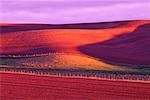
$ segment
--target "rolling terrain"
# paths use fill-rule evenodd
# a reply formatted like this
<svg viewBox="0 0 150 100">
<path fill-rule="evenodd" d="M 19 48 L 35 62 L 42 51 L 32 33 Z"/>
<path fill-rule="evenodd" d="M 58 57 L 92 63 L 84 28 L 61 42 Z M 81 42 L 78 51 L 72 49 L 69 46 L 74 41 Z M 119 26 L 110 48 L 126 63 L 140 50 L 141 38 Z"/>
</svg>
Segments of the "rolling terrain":
<svg viewBox="0 0 150 100">
<path fill-rule="evenodd" d="M 150 30 L 150 20 L 135 20 L 131 21 L 110 22 L 102 23 L 94 23 L 72 24 L 53 25 L 49 24 L 0 24 L 0 31 L 1 35 L 0 46 L 0 99 L 5 100 L 52 100 L 122 100 L 150 100 Z"/>
<path fill-rule="evenodd" d="M 0 49 L 1 49 L 0 53 L 2 58 L 1 61 L 1 66 L 6 65 L 12 67 L 24 67 L 57 68 L 84 69 L 97 70 L 101 70 L 124 71 L 134 71 L 132 72 L 139 71 L 149 73 L 150 59 L 149 47 L 150 43 L 149 41 L 150 39 L 149 31 L 150 31 L 150 20 L 140 20 L 138 21 L 132 21 L 112 22 L 108 23 L 76 24 L 53 25 L 43 24 L 1 24 L 1 43 Z"/>
</svg>

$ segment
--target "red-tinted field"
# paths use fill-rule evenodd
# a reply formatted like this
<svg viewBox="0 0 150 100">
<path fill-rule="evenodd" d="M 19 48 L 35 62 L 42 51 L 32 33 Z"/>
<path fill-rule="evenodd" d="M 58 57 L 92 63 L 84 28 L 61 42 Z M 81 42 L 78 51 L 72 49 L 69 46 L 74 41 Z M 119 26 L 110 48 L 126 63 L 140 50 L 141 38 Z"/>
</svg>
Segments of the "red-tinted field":
<svg viewBox="0 0 150 100">
<path fill-rule="evenodd" d="M 144 21 L 130 21 L 122 22 L 86 24 L 66 25 L 58 25 L 36 24 L 1 24 L 1 38 L 0 45 L 1 63 L 0 67 L 17 67 L 17 68 L 21 67 L 31 68 L 29 67 L 38 68 L 56 68 L 79 69 L 102 70 L 131 72 L 140 72 L 149 75 L 150 71 L 150 45 L 150 23 L 149 19 Z M 144 100 L 150 100 L 150 83 L 117 81 L 92 79 L 83 78 L 83 79 L 73 77 L 71 78 L 60 77 L 32 75 L 25 74 L 5 73 L 0 72 L 0 77 L 1 84 L 0 95 L 3 100 L 13 100 L 17 99 L 26 100 L 89 100 Z"/>
<path fill-rule="evenodd" d="M 1 45 L 0 49 L 1 49 L 0 53 L 7 56 L 8 55 L 20 55 L 20 56 L 24 55 L 29 56 L 35 55 L 42 56 L 42 54 L 53 53 L 62 53 L 66 55 L 69 53 L 73 56 L 78 56 L 78 58 L 74 57 L 66 57 L 70 59 L 68 59 L 58 56 L 62 59 L 66 60 L 61 62 L 75 62 L 74 58 L 79 60 L 72 64 L 76 64 L 81 61 L 84 63 L 83 65 L 89 67 L 86 65 L 84 65 L 87 62 L 91 62 L 90 64 L 96 63 L 95 61 L 98 61 L 102 64 L 96 64 L 96 66 L 100 65 L 101 66 L 108 66 L 112 67 L 112 66 L 116 67 L 124 65 L 125 66 L 150 66 L 150 56 L 149 52 L 150 48 L 150 37 L 149 33 L 150 27 L 149 20 L 143 21 L 133 21 L 119 22 L 95 24 L 91 24 L 59 25 L 48 25 L 36 24 L 38 25 L 30 24 L 1 24 Z M 86 57 L 92 60 L 96 60 L 93 62 L 88 59 L 83 59 L 80 57 Z M 71 64 L 68 65 L 71 66 Z"/>
<path fill-rule="evenodd" d="M 49 53 L 58 52 L 62 52 L 67 53 L 65 52 L 76 53 L 81 53 L 78 49 L 78 47 L 90 44 L 93 44 L 106 41 L 116 37 L 116 36 L 120 35 L 129 34 L 138 28 L 140 26 L 149 23 L 149 21 L 131 21 L 127 23 L 128 24 L 118 26 L 114 28 L 100 29 L 95 30 L 81 29 L 70 29 L 68 26 L 68 29 L 44 29 L 40 28 L 37 30 L 33 30 L 27 29 L 24 31 L 9 32 L 4 32 L 2 31 L 16 29 L 21 29 L 19 26 L 23 27 L 26 27 L 30 25 L 18 25 L 18 26 L 18 27 L 14 25 L 16 28 L 10 25 L 11 26 L 6 26 L 10 29 L 6 29 L 2 27 L 1 44 L 1 54 L 31 54 L 42 53 L 46 53 L 51 52 Z M 38 25 L 31 25 L 30 27 L 34 28 L 38 28 L 40 26 Z M 144 29 L 141 31 L 141 35 L 144 31 L 145 34 Z M 111 52 L 111 47 L 110 50 Z"/>
<path fill-rule="evenodd" d="M 84 79 L 78 78 L 67 78 L 63 77 L 43 76 L 34 75 L 22 74 L 8 73 L 4 73 L 0 73 L 1 78 L 0 83 L 1 81 L 1 92 L 0 97 L 1 95 L 1 100 L 149 100 L 150 98 L 150 84 L 148 83 L 133 82 L 117 81 L 101 80 L 82 78 Z"/>
<path fill-rule="evenodd" d="M 42 56 L 45 54 L 49 55 L 50 57 L 48 59 L 42 58 L 42 60 L 38 60 L 41 58 L 34 57 L 30 59 L 25 59 L 24 61 L 20 60 L 12 61 L 19 63 L 19 66 L 34 67 L 38 66 L 43 67 L 47 66 L 48 67 L 59 66 L 59 68 L 69 68 L 68 65 L 72 68 L 81 68 L 82 65 L 84 69 L 95 69 L 99 70 L 101 69 L 108 70 L 112 70 L 137 71 L 135 67 L 144 68 L 144 71 L 147 71 L 148 67 L 150 64 L 150 55 L 149 51 L 150 37 L 149 32 L 150 26 L 150 20 L 145 20 L 141 21 L 131 21 L 121 22 L 105 23 L 97 24 L 99 23 L 85 24 L 56 25 L 38 24 L 1 24 L 1 36 L 0 47 L 1 51 L 0 52 L 3 56 L 8 57 L 6 56 L 13 57 L 18 56 L 22 57 L 24 55 L 27 57 L 31 57 L 35 55 Z M 7 60 L 7 64 L 13 62 Z M 55 55 L 50 56 L 49 54 L 50 53 Z"/>
</svg>

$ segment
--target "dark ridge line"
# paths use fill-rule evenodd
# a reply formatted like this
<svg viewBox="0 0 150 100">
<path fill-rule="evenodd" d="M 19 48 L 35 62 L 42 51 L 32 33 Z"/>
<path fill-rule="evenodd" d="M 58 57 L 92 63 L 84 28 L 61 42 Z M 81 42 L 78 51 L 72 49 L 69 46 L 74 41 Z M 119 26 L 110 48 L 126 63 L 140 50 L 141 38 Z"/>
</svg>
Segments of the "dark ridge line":
<svg viewBox="0 0 150 100">
<path fill-rule="evenodd" d="M 136 21 L 148 21 L 146 20 L 124 20 L 122 21 L 114 21 L 108 22 L 110 21 L 106 22 L 90 22 L 76 23 L 72 23 L 58 24 L 51 24 L 37 23 L 0 23 L 1 24 L 7 24 L 10 25 L 8 24 L 13 25 L 40 25 L 38 26 L 43 25 L 58 25 L 56 26 L 63 25 L 76 25 L 89 24 L 98 24 L 111 23 L 123 22 Z"/>
<path fill-rule="evenodd" d="M 76 69 L 42 69 L 38 68 L 40 69 L 34 68 L 12 68 L 0 67 L 0 71 L 4 71 L 7 72 L 5 71 L 14 72 L 19 72 L 30 73 L 42 75 L 49 75 L 64 76 L 68 76 L 72 77 L 70 76 L 74 77 L 72 76 L 87 77 L 103 78 L 111 79 L 115 79 L 128 80 L 135 80 L 150 81 L 150 74 L 145 75 L 143 74 L 137 74 L 139 73 L 134 74 L 129 72 L 118 72 L 120 71 L 116 72 L 107 71 L 93 70 L 86 70 L 80 69 L 82 70 Z"/>
<path fill-rule="evenodd" d="M 83 24 L 94 24 L 107 23 L 111 23 L 124 22 L 137 21 L 150 21 L 147 19 L 143 20 L 145 19 L 141 20 L 125 20 L 111 21 L 97 22 L 90 22 L 76 23 L 71 23 L 57 24 L 53 24 L 45 23 L 47 24 L 43 23 L 0 23 L 1 24 L 5 24 L 18 25 L 76 25 L 80 24 L 78 25 Z"/>
<path fill-rule="evenodd" d="M 15 26 L 10 26 L 9 27 L 9 22 L 7 26 L 0 26 L 1 30 L 0 28 L 0 33 L 3 33 L 1 34 L 6 33 L 12 32 L 23 31 L 34 30 L 49 29 L 104 29 L 113 28 L 124 25 L 130 22 L 131 21 L 125 20 L 127 21 L 120 21 L 104 22 L 99 22 L 79 23 L 63 24 L 38 24 L 26 23 L 14 24 L 16 23 L 12 24 L 13 25 Z M 131 20 L 134 21 L 138 21 L 136 20 Z M 11 25 L 11 22 L 10 24 Z M 35 27 L 32 27 L 33 26 Z"/>
</svg>

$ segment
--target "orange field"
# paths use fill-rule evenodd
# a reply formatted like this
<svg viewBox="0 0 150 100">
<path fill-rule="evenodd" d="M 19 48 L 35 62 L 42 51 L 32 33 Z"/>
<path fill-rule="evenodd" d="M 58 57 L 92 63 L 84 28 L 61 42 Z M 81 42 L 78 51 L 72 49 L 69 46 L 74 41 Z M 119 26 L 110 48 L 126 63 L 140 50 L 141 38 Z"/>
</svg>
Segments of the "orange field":
<svg viewBox="0 0 150 100">
<path fill-rule="evenodd" d="M 33 24 L 29 25 L 23 24 L 1 24 L 2 30 L 1 39 L 0 44 L 1 44 L 0 48 L 1 50 L 0 52 L 2 57 L 33 57 L 31 58 L 27 58 L 23 61 L 24 60 L 8 60 L 7 63 L 17 62 L 18 65 L 14 66 L 34 67 L 55 68 L 55 67 L 62 68 L 80 68 L 85 69 L 108 70 L 131 71 L 140 71 L 135 68 L 143 66 L 145 72 L 150 64 L 149 47 L 150 42 L 149 41 L 149 26 L 150 20 L 143 20 L 139 21 L 129 21 L 123 24 L 119 24 L 122 22 L 117 22 L 111 23 L 110 26 L 104 28 L 100 27 L 108 23 L 105 23 L 95 26 L 100 28 L 92 29 L 85 28 L 91 26 L 86 26 L 87 24 L 80 25 L 81 29 L 76 26 L 68 25 L 61 26 L 57 25 L 55 26 L 43 24 L 39 25 Z M 113 24 L 116 27 L 109 27 Z M 92 24 L 91 27 L 95 27 Z M 71 29 L 67 29 L 68 26 Z M 41 57 L 35 57 L 39 55 Z M 50 28 L 54 27 L 54 29 Z M 77 29 L 74 28 L 77 27 Z"/>
<path fill-rule="evenodd" d="M 0 24 L 1 31 L 0 50 L 0 71 L 0 99 L 5 100 L 102 100 L 150 100 L 150 86 L 149 82 L 150 68 L 150 24 L 150 20 L 138 20 L 134 21 L 111 22 L 105 23 L 99 23 L 67 24 L 58 25 L 44 24 Z M 101 78 L 96 79 L 96 74 L 93 79 L 88 78 L 84 76 L 81 78 L 71 76 L 66 78 L 65 75 L 69 74 L 76 69 L 86 71 L 91 71 L 106 72 L 110 73 L 115 72 L 116 80 L 109 80 L 109 79 L 105 80 Z M 47 76 L 42 74 L 38 75 L 38 71 L 32 71 L 36 69 L 40 70 L 44 69 L 48 70 L 57 69 L 67 69 L 68 73 L 63 72 L 65 76 L 57 75 L 55 76 L 51 75 Z M 122 75 L 126 76 L 126 78 L 118 80 L 117 77 Z M 127 76 L 129 76 L 130 81 L 128 80 L 124 81 L 124 79 L 128 79 Z M 11 72 L 11 73 L 6 71 L 15 71 L 19 73 Z M 27 73 L 27 71 L 32 73 L 33 72 L 36 74 L 31 74 Z M 78 73 L 78 77 L 82 75 L 82 73 Z M 132 77 L 133 73 L 134 73 L 136 77 Z M 48 73 L 48 71 L 46 72 L 43 71 L 43 73 Z M 115 76 L 110 76 L 111 79 Z M 25 74 L 20 72 L 26 72 Z M 141 75 L 139 78 L 139 72 Z M 24 69 L 24 71 L 20 69 Z M 94 75 L 94 73 L 90 74 Z"/>
</svg>

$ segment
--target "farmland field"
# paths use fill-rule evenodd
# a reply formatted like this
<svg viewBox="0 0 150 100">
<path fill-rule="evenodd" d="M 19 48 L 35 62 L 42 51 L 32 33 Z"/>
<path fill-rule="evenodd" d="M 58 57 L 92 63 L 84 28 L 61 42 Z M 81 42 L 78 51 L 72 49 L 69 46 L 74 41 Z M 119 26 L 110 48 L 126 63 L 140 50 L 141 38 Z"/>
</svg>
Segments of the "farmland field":
<svg viewBox="0 0 150 100">
<path fill-rule="evenodd" d="M 150 100 L 150 33 L 150 20 L 135 20 L 131 21 L 124 21 L 112 22 L 98 23 L 64 24 L 57 25 L 45 24 L 0 24 L 1 29 L 0 52 L 0 97 L 4 100 L 18 100 L 22 99 L 29 100 L 50 100 L 48 99 L 57 100 L 100 100 L 98 99 L 107 100 Z"/>
</svg>

